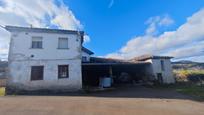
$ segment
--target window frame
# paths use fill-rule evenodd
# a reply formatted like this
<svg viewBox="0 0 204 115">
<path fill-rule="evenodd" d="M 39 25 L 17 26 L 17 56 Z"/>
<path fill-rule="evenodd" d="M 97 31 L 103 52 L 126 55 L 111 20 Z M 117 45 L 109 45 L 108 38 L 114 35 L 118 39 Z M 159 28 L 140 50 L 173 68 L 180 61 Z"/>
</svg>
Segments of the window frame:
<svg viewBox="0 0 204 115">
<path fill-rule="evenodd" d="M 58 65 L 58 79 L 64 79 L 69 78 L 69 65 Z M 62 74 L 61 72 L 64 71 L 59 69 L 62 69 L 64 67 L 68 68 L 64 70 L 66 70 L 66 77 L 62 77 L 61 73 Z"/>
<path fill-rule="evenodd" d="M 31 69 L 30 80 L 33 81 L 43 80 L 44 78 L 44 66 L 40 65 L 38 66 L 31 66 Z M 33 76 L 37 73 L 34 71 L 38 71 L 33 69 L 36 69 L 38 67 L 38 69 L 41 69 L 41 74 L 42 75 L 37 76 L 39 77 L 39 78 L 36 77 L 35 75 L 35 77 Z M 36 72 L 39 74 L 40 72 Z M 40 77 L 39 76 L 42 76 Z"/>
<path fill-rule="evenodd" d="M 58 49 L 69 49 L 69 39 L 66 37 L 59 37 L 58 40 Z M 66 39 L 67 41 L 67 47 L 65 48 L 61 47 L 60 44 L 60 39 Z"/>
<path fill-rule="evenodd" d="M 39 36 L 33 36 L 31 39 L 31 49 L 43 49 L 43 37 Z M 41 47 L 32 47 L 34 46 L 33 43 L 34 42 L 41 42 Z M 36 41 L 32 40 L 35 38 L 40 38 L 42 40 L 40 41 Z"/>
</svg>

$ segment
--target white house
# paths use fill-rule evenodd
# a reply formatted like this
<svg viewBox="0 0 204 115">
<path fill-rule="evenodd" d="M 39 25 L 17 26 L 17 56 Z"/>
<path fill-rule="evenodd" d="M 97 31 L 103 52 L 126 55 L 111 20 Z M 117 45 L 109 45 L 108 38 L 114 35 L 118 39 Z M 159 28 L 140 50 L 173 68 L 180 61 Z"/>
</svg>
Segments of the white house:
<svg viewBox="0 0 204 115">
<path fill-rule="evenodd" d="M 44 90 L 64 91 L 62 90 L 71 91 L 76 91 L 82 89 L 81 59 L 82 61 L 82 44 L 83 40 L 84 32 L 80 31 L 65 30 L 53 29 L 31 28 L 21 27 L 7 26 L 5 27 L 11 34 L 11 38 L 9 52 L 9 59 L 8 57 L 9 65 L 9 74 L 7 87 L 8 91 L 13 91 L 24 90 L 28 91 L 37 90 Z"/>
<path fill-rule="evenodd" d="M 90 57 L 94 53 L 86 48 L 82 46 L 84 34 L 84 31 L 63 30 L 55 29 L 37 28 L 19 27 L 11 26 L 7 26 L 4 28 L 11 33 L 11 36 L 8 62 L 9 60 L 9 70 L 7 88 L 8 93 L 11 92 L 44 90 L 60 92 L 65 91 L 77 91 L 82 89 L 82 85 L 93 85 L 98 86 L 100 78 L 105 76 L 112 77 L 116 82 L 121 79 L 121 75 L 125 74 L 131 76 L 132 81 L 139 81 L 144 80 L 155 81 L 155 80 L 161 83 L 173 83 L 175 82 L 172 71 L 171 63 L 170 61 L 171 57 L 165 56 L 156 56 L 148 55 L 137 57 L 133 59 L 129 60 L 120 60 L 114 59 L 102 58 Z"/>
</svg>

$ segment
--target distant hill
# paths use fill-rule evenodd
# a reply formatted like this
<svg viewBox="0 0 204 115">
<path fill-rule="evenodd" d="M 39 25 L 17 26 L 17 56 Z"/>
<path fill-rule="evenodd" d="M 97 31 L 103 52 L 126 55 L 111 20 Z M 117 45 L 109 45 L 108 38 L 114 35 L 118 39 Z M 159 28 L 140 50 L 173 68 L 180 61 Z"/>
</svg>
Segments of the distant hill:
<svg viewBox="0 0 204 115">
<path fill-rule="evenodd" d="M 8 62 L 6 61 L 0 61 L 0 71 L 3 70 L 8 67 Z"/>
<path fill-rule="evenodd" d="M 8 62 L 6 61 L 0 61 L 0 79 L 3 78 L 7 77 L 6 76 L 5 77 L 6 73 L 8 66 Z"/>
<path fill-rule="evenodd" d="M 0 67 L 7 67 L 8 66 L 8 62 L 6 61 L 0 61 Z"/>
<path fill-rule="evenodd" d="M 172 62 L 173 68 L 174 69 L 204 69 L 204 63 L 195 62 L 191 61 L 181 60 L 183 61 Z"/>
</svg>

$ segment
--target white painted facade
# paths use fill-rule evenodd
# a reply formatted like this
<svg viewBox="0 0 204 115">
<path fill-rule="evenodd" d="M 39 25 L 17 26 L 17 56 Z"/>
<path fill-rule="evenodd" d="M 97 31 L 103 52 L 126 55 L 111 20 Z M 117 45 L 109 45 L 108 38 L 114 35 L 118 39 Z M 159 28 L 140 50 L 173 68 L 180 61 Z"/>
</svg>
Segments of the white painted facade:
<svg viewBox="0 0 204 115">
<path fill-rule="evenodd" d="M 158 73 L 161 73 L 163 81 L 163 83 L 168 83 L 166 84 L 175 83 L 175 78 L 173 76 L 173 72 L 171 63 L 170 59 L 153 59 L 149 59 L 147 60 L 146 61 L 146 62 L 150 62 L 151 63 L 150 67 L 151 66 L 148 71 L 152 71 L 151 72 L 157 81 L 158 79 Z M 164 69 L 162 69 L 162 66 L 161 61 L 163 60 L 164 64 L 163 63 Z"/>
<path fill-rule="evenodd" d="M 82 51 L 82 60 L 84 62 L 89 62 L 90 60 L 91 55 L 84 51 Z M 83 59 L 84 56 L 86 58 Z"/>
<path fill-rule="evenodd" d="M 11 36 L 9 52 L 9 70 L 7 88 L 13 90 L 22 90 L 31 91 L 36 90 L 71 91 L 77 91 L 82 89 L 82 62 L 90 62 L 90 57 L 94 53 L 87 49 L 82 47 L 82 33 L 74 31 L 68 31 L 45 29 L 38 29 L 33 31 L 32 32 L 33 28 L 24 28 L 18 27 L 21 29 L 16 31 L 14 30 L 19 28 L 15 28 L 12 30 L 8 30 L 11 32 Z M 152 80 L 158 79 L 158 73 L 161 73 L 163 83 L 174 83 L 175 81 L 173 76 L 171 64 L 170 59 L 166 58 L 157 59 L 152 58 L 144 61 L 152 63 L 146 68 L 146 75 L 150 75 Z M 43 80 L 31 80 L 31 68 L 34 66 L 43 66 Z M 69 65 L 68 74 L 69 78 L 59 78 L 58 71 L 58 65 Z M 38 37 L 42 38 L 42 48 L 32 48 L 32 37 Z M 68 38 L 68 48 L 60 49 L 59 46 L 59 38 Z M 163 60 L 164 69 L 162 69 L 161 60 Z M 86 57 L 86 60 L 83 60 L 83 57 Z"/>
<path fill-rule="evenodd" d="M 54 33 L 38 32 L 29 32 L 19 31 L 17 32 L 11 32 L 11 37 L 9 53 L 9 69 L 8 86 L 6 87 L 16 90 L 44 90 L 42 89 L 51 90 L 57 90 L 76 91 L 82 89 L 81 61 L 82 54 L 81 51 L 81 36 L 79 33 L 73 34 Z M 43 80 L 31 80 L 31 66 L 44 66 Z M 69 65 L 69 78 L 58 78 L 58 65 Z M 42 49 L 35 49 L 31 48 L 32 37 L 42 37 Z M 68 49 L 58 49 L 58 39 L 61 38 L 68 38 Z"/>
</svg>

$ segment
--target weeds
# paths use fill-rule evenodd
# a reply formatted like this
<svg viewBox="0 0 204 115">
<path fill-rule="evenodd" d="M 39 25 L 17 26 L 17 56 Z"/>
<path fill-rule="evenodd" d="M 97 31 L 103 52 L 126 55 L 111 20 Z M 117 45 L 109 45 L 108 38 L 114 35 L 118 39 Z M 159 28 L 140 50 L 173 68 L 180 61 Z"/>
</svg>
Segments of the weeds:
<svg viewBox="0 0 204 115">
<path fill-rule="evenodd" d="M 4 96 L 5 94 L 5 88 L 4 87 L 0 87 L 0 96 Z"/>
</svg>

